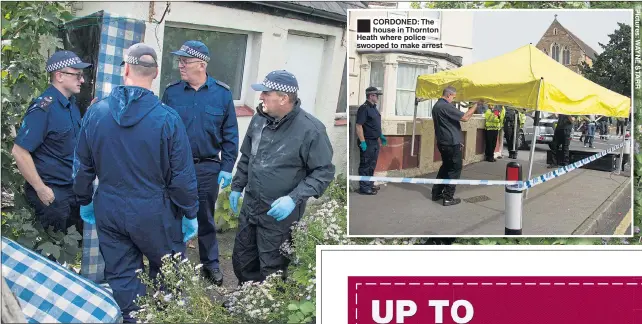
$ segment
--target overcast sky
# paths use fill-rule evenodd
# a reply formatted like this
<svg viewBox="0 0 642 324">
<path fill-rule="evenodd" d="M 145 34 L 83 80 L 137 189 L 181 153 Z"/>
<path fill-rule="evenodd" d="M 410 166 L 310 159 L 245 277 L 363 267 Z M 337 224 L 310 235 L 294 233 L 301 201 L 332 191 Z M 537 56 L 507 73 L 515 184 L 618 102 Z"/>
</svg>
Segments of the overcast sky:
<svg viewBox="0 0 642 324">
<path fill-rule="evenodd" d="M 473 14 L 473 62 L 482 61 L 514 50 L 531 42 L 535 45 L 552 22 L 556 13 L 559 23 L 601 54 L 602 50 L 598 43 L 608 44 L 609 39 L 608 35 L 613 33 L 618 27 L 617 23 L 621 22 L 632 26 L 632 11 L 578 10 L 574 11 L 556 10 L 532 10 L 526 11 L 500 10 L 491 11 L 478 11 Z M 409 1 L 405 3 L 399 3 L 399 9 L 409 7 Z"/>
</svg>

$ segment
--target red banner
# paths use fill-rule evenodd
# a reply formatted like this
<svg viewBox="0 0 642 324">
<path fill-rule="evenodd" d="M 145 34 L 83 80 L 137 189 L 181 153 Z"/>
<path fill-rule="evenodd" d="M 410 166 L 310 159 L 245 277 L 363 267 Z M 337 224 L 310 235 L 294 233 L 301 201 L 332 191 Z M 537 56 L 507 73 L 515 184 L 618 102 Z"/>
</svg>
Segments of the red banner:
<svg viewBox="0 0 642 324">
<path fill-rule="evenodd" d="M 552 324 L 556 323 L 571 324 L 575 323 L 590 324 L 642 324 L 642 277 L 514 277 L 348 277 L 348 324 L 386 323 L 455 324 Z"/>
</svg>

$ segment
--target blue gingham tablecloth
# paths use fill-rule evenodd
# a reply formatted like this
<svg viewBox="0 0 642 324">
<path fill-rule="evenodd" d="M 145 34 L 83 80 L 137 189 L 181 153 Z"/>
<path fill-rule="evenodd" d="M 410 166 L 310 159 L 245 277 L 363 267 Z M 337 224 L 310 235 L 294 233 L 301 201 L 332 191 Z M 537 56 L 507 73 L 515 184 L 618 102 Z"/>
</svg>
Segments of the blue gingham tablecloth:
<svg viewBox="0 0 642 324">
<path fill-rule="evenodd" d="M 30 323 L 122 323 L 122 316 L 119 307 L 108 290 L 80 276 L 35 252 L 30 250 L 7 238 L 2 236 L 2 275 L 10 289 L 14 292 L 19 301 L 26 319 Z"/>
</svg>

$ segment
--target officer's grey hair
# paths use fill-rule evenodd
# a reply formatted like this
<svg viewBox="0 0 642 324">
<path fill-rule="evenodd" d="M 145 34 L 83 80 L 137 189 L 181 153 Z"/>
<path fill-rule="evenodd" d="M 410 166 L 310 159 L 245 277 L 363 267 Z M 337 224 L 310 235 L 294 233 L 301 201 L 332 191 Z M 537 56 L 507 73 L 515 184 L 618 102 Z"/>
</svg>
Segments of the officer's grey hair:
<svg viewBox="0 0 642 324">
<path fill-rule="evenodd" d="M 130 64 L 131 71 L 136 75 L 142 77 L 152 77 L 155 75 L 158 68 L 156 67 L 147 67 L 139 65 L 132 65 Z M 139 58 L 140 63 L 141 62 L 148 63 L 152 63 L 154 62 L 153 58 L 149 55 L 144 55 Z"/>
<path fill-rule="evenodd" d="M 289 102 L 293 104 L 294 103 L 296 102 L 297 98 L 298 98 L 297 93 L 289 93 L 280 91 L 276 91 L 276 92 L 279 96 L 283 96 L 287 95 L 289 99 Z"/>
<path fill-rule="evenodd" d="M 456 94 L 456 89 L 452 86 L 447 86 L 443 91 L 442 95 L 445 96 L 449 96 L 453 94 Z"/>
</svg>

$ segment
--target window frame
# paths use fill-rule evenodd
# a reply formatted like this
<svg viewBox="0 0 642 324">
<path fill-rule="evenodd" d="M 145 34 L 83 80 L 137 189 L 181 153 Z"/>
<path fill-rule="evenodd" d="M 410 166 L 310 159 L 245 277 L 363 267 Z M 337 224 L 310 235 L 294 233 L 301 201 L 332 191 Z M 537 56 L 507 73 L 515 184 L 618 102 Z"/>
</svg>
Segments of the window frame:
<svg viewBox="0 0 642 324">
<path fill-rule="evenodd" d="M 396 73 L 399 74 L 399 65 L 405 65 L 423 67 L 430 69 L 432 68 L 432 73 L 438 73 L 437 65 L 430 62 L 415 62 L 403 60 L 397 60 L 397 66 Z M 404 91 L 408 92 L 415 93 L 416 89 L 406 89 L 398 87 L 399 80 L 397 76 L 395 84 L 395 98 L 397 97 L 397 91 Z M 395 103 L 393 116 L 400 119 L 405 119 L 409 118 L 412 119 L 414 114 L 412 115 L 398 115 L 397 112 L 396 105 L 398 101 L 396 99 Z M 425 118 L 432 119 L 432 111 L 428 110 L 428 117 L 417 117 L 420 118 Z M 434 105 L 434 99 L 425 100 L 430 102 L 430 106 Z"/>
<path fill-rule="evenodd" d="M 245 103 L 248 98 L 247 94 L 251 83 L 250 79 L 251 73 L 250 68 L 252 67 L 251 62 L 255 37 L 254 33 L 250 31 L 245 31 L 241 30 L 224 28 L 208 25 L 192 24 L 183 22 L 167 21 L 164 27 L 187 29 L 210 32 L 220 32 L 232 34 L 247 35 L 243 70 L 243 74 L 241 77 L 241 83 L 240 96 L 238 100 L 234 99 L 233 102 L 236 107 L 245 105 Z M 165 30 L 163 30 L 163 46 L 165 41 Z M 162 75 L 162 70 L 159 71 L 159 76 Z"/>
</svg>

